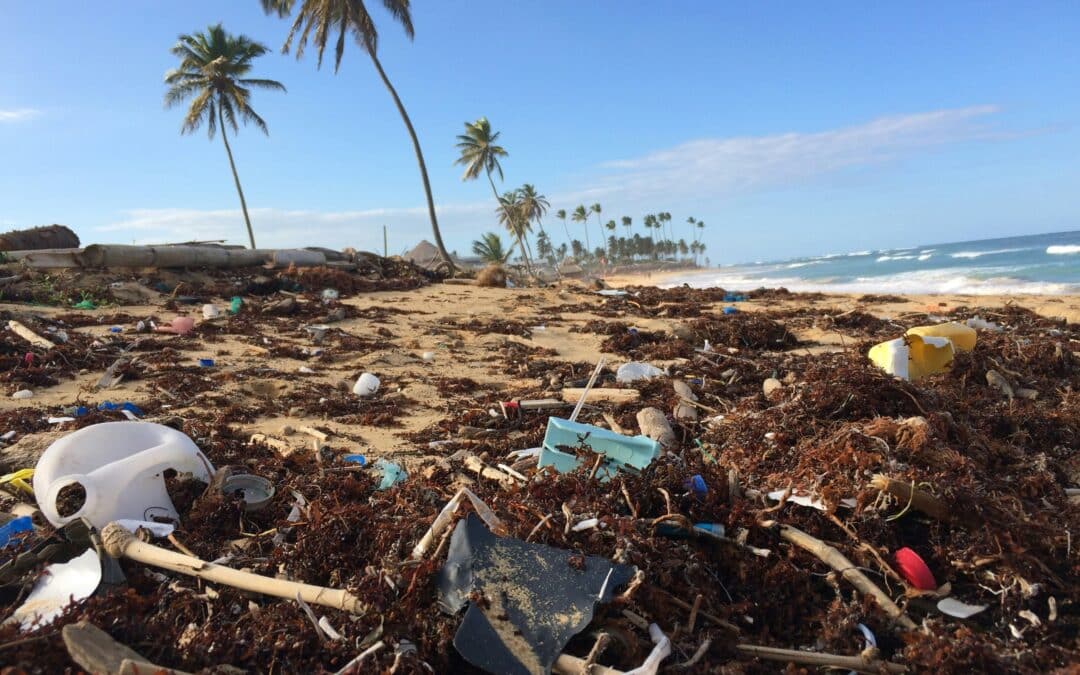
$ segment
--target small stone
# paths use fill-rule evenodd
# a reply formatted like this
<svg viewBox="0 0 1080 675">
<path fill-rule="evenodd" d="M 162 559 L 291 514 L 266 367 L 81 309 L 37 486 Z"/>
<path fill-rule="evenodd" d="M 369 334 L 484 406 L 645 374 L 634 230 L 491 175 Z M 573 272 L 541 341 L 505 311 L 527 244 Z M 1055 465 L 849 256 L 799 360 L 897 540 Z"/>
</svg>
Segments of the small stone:
<svg viewBox="0 0 1080 675">
<path fill-rule="evenodd" d="M 783 387 L 783 383 L 778 379 L 770 377 L 763 382 L 763 389 L 764 395 L 768 398 L 772 392 Z"/>
<path fill-rule="evenodd" d="M 671 327 L 672 334 L 677 338 L 689 342 L 695 342 L 695 333 L 691 327 L 685 324 L 676 324 Z"/>
<path fill-rule="evenodd" d="M 294 428 L 290 425 L 286 424 L 280 428 L 279 433 L 284 436 L 291 436 L 294 432 Z"/>
</svg>

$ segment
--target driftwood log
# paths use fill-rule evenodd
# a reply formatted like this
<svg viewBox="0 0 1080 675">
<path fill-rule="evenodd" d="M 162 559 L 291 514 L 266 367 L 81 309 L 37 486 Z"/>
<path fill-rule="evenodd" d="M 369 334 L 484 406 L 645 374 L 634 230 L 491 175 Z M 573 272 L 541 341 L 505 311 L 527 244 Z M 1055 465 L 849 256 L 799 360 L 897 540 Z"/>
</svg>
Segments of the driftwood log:
<svg viewBox="0 0 1080 675">
<path fill-rule="evenodd" d="M 0 251 L 33 250 L 60 248 L 77 248 L 80 244 L 78 236 L 70 229 L 62 225 L 54 224 L 23 230 L 13 230 L 0 235 Z"/>
</svg>

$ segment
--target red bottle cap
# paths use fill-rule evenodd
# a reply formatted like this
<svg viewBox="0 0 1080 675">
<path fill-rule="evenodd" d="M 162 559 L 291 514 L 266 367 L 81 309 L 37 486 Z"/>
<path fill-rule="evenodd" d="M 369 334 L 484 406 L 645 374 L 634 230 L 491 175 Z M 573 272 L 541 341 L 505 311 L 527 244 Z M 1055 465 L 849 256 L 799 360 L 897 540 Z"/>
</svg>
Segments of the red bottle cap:
<svg viewBox="0 0 1080 675">
<path fill-rule="evenodd" d="M 925 590 L 929 591 L 936 590 L 938 586 L 931 571 L 920 556 L 910 548 L 905 547 L 895 551 L 895 559 L 900 573 L 911 585 L 920 590 Z"/>
</svg>

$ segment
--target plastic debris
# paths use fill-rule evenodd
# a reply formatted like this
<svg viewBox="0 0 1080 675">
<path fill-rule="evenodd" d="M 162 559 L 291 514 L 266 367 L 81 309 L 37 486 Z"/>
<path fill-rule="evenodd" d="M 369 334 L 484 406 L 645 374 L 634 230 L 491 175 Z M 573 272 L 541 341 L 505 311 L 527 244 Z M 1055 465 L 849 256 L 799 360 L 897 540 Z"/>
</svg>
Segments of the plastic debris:
<svg viewBox="0 0 1080 675">
<path fill-rule="evenodd" d="M 596 291 L 597 294 L 602 296 L 609 297 L 623 297 L 629 295 L 627 291 L 616 289 L 605 289 Z"/>
<path fill-rule="evenodd" d="M 725 315 L 730 315 L 738 313 L 738 309 L 734 307 L 724 307 L 721 312 Z"/>
<path fill-rule="evenodd" d="M 120 326 L 113 326 L 109 329 L 111 333 L 121 333 L 124 329 Z"/>
<path fill-rule="evenodd" d="M 538 462 L 538 467 L 551 466 L 561 473 L 573 471 L 584 462 L 573 453 L 573 449 L 586 446 L 588 450 L 604 455 L 605 459 L 600 464 L 596 475 L 602 481 L 607 481 L 619 470 L 641 470 L 659 456 L 660 444 L 644 436 L 628 437 L 602 428 L 550 416 Z"/>
<path fill-rule="evenodd" d="M 230 305 L 228 309 L 229 313 L 234 315 L 239 313 L 243 305 L 243 299 L 239 296 L 233 296 L 230 301 Z"/>
<path fill-rule="evenodd" d="M 616 372 L 616 380 L 621 383 L 631 383 L 639 380 L 648 379 L 665 375 L 664 371 L 648 363 L 636 362 L 630 362 L 620 366 Z"/>
<path fill-rule="evenodd" d="M 965 325 L 970 328 L 980 330 L 987 330 L 995 332 L 999 332 L 1003 330 L 1002 326 L 994 322 L 984 320 L 978 316 L 967 319 Z"/>
<path fill-rule="evenodd" d="M 684 486 L 698 496 L 708 494 L 708 487 L 703 477 L 699 474 L 695 474 L 684 482 Z"/>
<path fill-rule="evenodd" d="M 454 646 L 467 661 L 489 672 L 522 675 L 550 672 L 551 666 L 572 637 L 584 629 L 591 620 L 596 603 L 610 601 L 616 590 L 632 579 L 634 567 L 614 564 L 600 556 L 578 556 L 575 552 L 493 535 L 475 515 L 471 514 L 457 524 L 451 539 L 447 559 L 438 576 L 439 605 L 446 613 L 456 613 L 469 605 L 454 638 Z M 474 597 L 484 597 L 485 603 L 472 602 Z"/>
<path fill-rule="evenodd" d="M 362 398 L 373 396 L 378 390 L 380 385 L 380 381 L 378 377 L 370 373 L 364 372 L 358 379 L 353 388 L 353 393 Z"/>
<path fill-rule="evenodd" d="M 215 366 L 215 363 L 214 359 L 208 358 L 200 358 L 198 361 L 200 367 L 207 368 L 211 368 Z"/>
<path fill-rule="evenodd" d="M 623 675 L 655 675 L 658 671 L 661 662 L 671 654 L 671 644 L 670 640 L 662 631 L 657 624 L 653 623 L 649 625 L 649 631 L 650 639 L 654 642 L 654 647 L 642 665 L 630 671 L 628 671 Z"/>
<path fill-rule="evenodd" d="M 49 565 L 23 604 L 15 610 L 8 621 L 18 621 L 24 631 L 36 625 L 46 625 L 56 619 L 69 604 L 81 601 L 93 594 L 102 580 L 102 565 L 98 554 L 93 548 L 88 550 L 66 563 Z"/>
<path fill-rule="evenodd" d="M 0 527 L 0 548 L 4 548 L 11 543 L 16 543 L 22 539 L 16 535 L 27 532 L 33 532 L 33 522 L 31 517 L 27 516 L 23 516 L 11 520 Z"/>
<path fill-rule="evenodd" d="M 56 527 L 83 516 L 96 528 L 118 518 L 145 520 L 159 518 L 177 520 L 178 516 L 165 487 L 162 472 L 168 468 L 191 473 L 208 484 L 213 467 L 192 440 L 180 431 L 161 425 L 143 422 L 109 422 L 86 427 L 61 438 L 47 448 L 37 463 L 33 483 L 37 503 L 44 516 Z M 78 484 L 86 494 L 82 504 L 74 513 L 63 516 L 59 513 L 58 500 L 61 489 Z"/>
<path fill-rule="evenodd" d="M 953 344 L 956 352 L 970 351 L 974 348 L 977 337 L 976 331 L 968 326 L 953 322 L 949 322 L 927 326 L 921 326 L 910 328 L 905 334 L 909 336 L 916 335 L 924 338 L 929 337 L 948 338 Z"/>
<path fill-rule="evenodd" d="M 9 486 L 17 491 L 33 497 L 33 488 L 25 481 L 32 480 L 34 473 L 34 468 L 25 468 L 0 476 L 0 485 L 5 486 Z"/>
<path fill-rule="evenodd" d="M 117 519 L 115 522 L 131 532 L 136 532 L 141 529 L 149 532 L 154 536 L 160 538 L 165 538 L 172 534 L 175 530 L 175 525 L 167 523 L 163 523 L 151 521 L 127 519 Z"/>
<path fill-rule="evenodd" d="M 359 464 L 361 466 L 366 466 L 366 457 L 361 454 L 346 454 L 341 457 L 342 460 L 347 462 Z"/>
<path fill-rule="evenodd" d="M 321 293 L 321 297 L 324 304 L 336 301 L 339 299 L 339 293 L 336 289 L 330 288 L 326 288 Z"/>
<path fill-rule="evenodd" d="M 958 618 L 965 619 L 975 615 L 987 609 L 990 605 L 975 605 L 962 602 L 952 598 L 943 598 L 937 604 L 937 609 L 944 614 Z"/>
<path fill-rule="evenodd" d="M 937 589 L 937 584 L 932 573 L 929 568 L 918 554 L 910 548 L 905 547 L 896 551 L 894 556 L 899 572 L 911 585 L 920 590 L 931 591 Z"/>
<path fill-rule="evenodd" d="M 34 395 L 31 390 L 23 389 L 24 390 L 19 390 L 12 394 L 11 398 L 18 400 L 23 400 L 32 398 Z"/>
<path fill-rule="evenodd" d="M 422 360 L 429 363 L 435 361 L 435 353 L 430 351 L 426 351 L 421 355 Z"/>
<path fill-rule="evenodd" d="M 931 336 L 923 337 L 913 334 L 904 337 L 880 343 L 871 348 L 868 355 L 871 361 L 886 372 L 906 380 L 916 380 L 924 376 L 943 372 L 952 364 L 954 353 L 954 345 L 948 338 Z"/>
<path fill-rule="evenodd" d="M 385 490 L 405 480 L 409 474 L 397 463 L 381 458 L 374 462 L 373 467 L 381 477 L 377 490 Z"/>
<path fill-rule="evenodd" d="M 130 416 L 141 417 L 146 414 L 139 407 L 129 401 L 119 404 L 115 404 L 110 401 L 104 401 L 97 406 L 98 411 L 119 411 L 125 413 L 130 413 L 129 418 Z M 84 408 L 76 408 L 76 417 L 80 416 L 88 411 Z"/>
<path fill-rule="evenodd" d="M 226 496 L 236 495 L 242 497 L 244 504 L 244 510 L 250 512 L 257 512 L 269 505 L 275 494 L 276 490 L 272 483 L 266 478 L 250 474 L 232 474 L 223 482 L 222 491 Z"/>
<path fill-rule="evenodd" d="M 185 316 L 176 317 L 166 326 L 157 326 L 154 331 L 164 333 L 170 333 L 183 336 L 189 334 L 194 330 L 195 324 L 194 319 Z"/>
<path fill-rule="evenodd" d="M 786 495 L 786 502 L 795 504 L 806 507 L 813 508 L 822 512 L 827 512 L 828 508 L 826 504 L 819 499 L 803 494 L 793 492 L 789 495 L 787 490 L 777 490 L 768 493 L 766 496 L 773 501 L 780 501 Z M 853 498 L 844 498 L 839 501 L 839 505 L 848 508 L 854 508 L 858 502 Z"/>
<path fill-rule="evenodd" d="M 90 299 L 84 299 L 79 302 L 72 305 L 74 309 L 85 310 L 92 310 L 96 309 L 95 303 Z"/>
<path fill-rule="evenodd" d="M 204 304 L 202 307 L 202 315 L 205 320 L 212 320 L 221 316 L 221 311 L 215 304 Z"/>
</svg>

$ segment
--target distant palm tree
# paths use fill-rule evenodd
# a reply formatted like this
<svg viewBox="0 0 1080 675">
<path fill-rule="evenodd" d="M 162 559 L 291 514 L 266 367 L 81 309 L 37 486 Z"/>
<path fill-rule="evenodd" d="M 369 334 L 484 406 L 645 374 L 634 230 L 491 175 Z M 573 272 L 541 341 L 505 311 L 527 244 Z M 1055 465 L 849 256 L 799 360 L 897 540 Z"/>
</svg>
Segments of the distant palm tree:
<svg viewBox="0 0 1080 675">
<path fill-rule="evenodd" d="M 703 231 L 705 227 L 705 222 L 700 220 L 696 222 L 696 227 L 698 231 L 695 235 L 695 240 L 700 241 L 703 235 Z"/>
<path fill-rule="evenodd" d="M 243 35 L 229 35 L 220 23 L 208 27 L 206 31 L 181 35 L 170 51 L 180 59 L 180 66 L 166 73 L 165 82 L 169 87 L 165 97 L 165 106 L 172 107 L 192 98 L 181 128 L 182 134 L 195 132 L 205 121 L 211 140 L 219 126 L 239 197 L 251 247 L 256 246 L 248 211 L 226 132 L 227 126 L 238 132 L 237 118 L 246 123 L 250 122 L 268 135 L 267 123 L 250 107 L 251 87 L 284 91 L 285 87 L 279 82 L 267 79 L 246 78 L 255 59 L 267 53 L 268 48 Z"/>
<path fill-rule="evenodd" d="M 600 203 L 595 203 L 591 205 L 589 211 L 596 214 L 598 225 L 603 229 L 603 224 L 601 218 L 602 209 Z M 601 228 L 601 244 L 604 239 L 603 230 Z"/>
<path fill-rule="evenodd" d="M 510 253 L 504 246 L 500 236 L 496 233 L 489 232 L 481 235 L 481 239 L 472 241 L 472 252 L 488 263 L 502 264 L 506 260 Z"/>
<path fill-rule="evenodd" d="M 610 220 L 603 226 L 608 230 L 612 232 L 616 229 L 617 225 L 615 220 Z"/>
<path fill-rule="evenodd" d="M 626 228 L 628 238 L 630 235 L 632 224 L 632 218 L 628 216 L 623 216 L 621 219 L 621 224 Z"/>
<path fill-rule="evenodd" d="M 588 252 L 590 248 L 588 233 L 588 219 L 589 213 L 584 205 L 580 205 L 572 212 L 571 219 L 575 222 L 582 223 L 585 228 L 585 236 L 586 240 L 585 247 L 585 251 Z"/>
<path fill-rule="evenodd" d="M 496 143 L 501 132 L 493 132 L 490 123 L 485 116 L 473 122 L 465 122 L 465 133 L 457 136 L 457 147 L 461 155 L 454 163 L 466 166 L 462 177 L 463 181 L 476 179 L 484 172 L 488 178 L 490 186 L 502 213 L 500 220 L 509 227 L 513 225 L 512 231 L 516 234 L 521 230 L 516 225 L 516 215 L 507 210 L 509 206 L 517 202 L 516 191 L 507 195 L 514 194 L 515 198 L 507 201 L 499 195 L 492 177 L 492 172 L 497 172 L 502 180 L 503 173 L 499 159 L 508 156 L 508 152 Z M 532 271 L 524 241 L 517 235 L 520 249 L 530 275 Z"/>
<path fill-rule="evenodd" d="M 571 239 L 567 225 L 567 212 L 563 209 L 559 209 L 561 210 L 556 211 L 555 216 L 562 221 L 566 235 L 568 243 Z"/>
<path fill-rule="evenodd" d="M 287 53 L 294 37 L 299 33 L 296 51 L 297 59 L 302 56 L 310 33 L 314 28 L 313 43 L 317 50 L 317 67 L 321 67 L 322 58 L 328 40 L 335 31 L 338 35 L 335 44 L 335 74 L 339 69 L 345 46 L 345 38 L 348 33 L 370 57 L 380 78 L 390 94 L 410 136 L 422 179 L 430 221 L 438 250 L 453 274 L 455 265 L 442 240 L 426 166 L 418 138 L 409 116 L 396 90 L 391 83 L 377 55 L 378 33 L 373 19 L 362 1 L 356 0 L 299 0 L 300 7 L 281 51 Z M 408 38 L 413 40 L 414 30 L 410 10 L 410 0 L 380 0 L 391 17 L 401 24 Z M 281 19 L 290 15 L 297 0 L 259 0 L 265 13 L 276 13 Z"/>
<path fill-rule="evenodd" d="M 547 212 L 550 204 L 544 195 L 538 193 L 532 184 L 524 184 L 519 190 L 522 206 L 528 216 L 529 220 L 535 220 L 542 234 L 544 231 L 541 219 Z"/>
<path fill-rule="evenodd" d="M 519 189 L 504 193 L 498 200 L 500 205 L 496 212 L 500 222 L 518 241 L 524 259 L 531 275 L 531 249 L 527 243 L 527 235 L 531 228 Z"/>
</svg>

